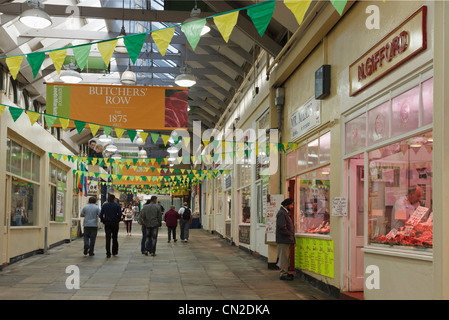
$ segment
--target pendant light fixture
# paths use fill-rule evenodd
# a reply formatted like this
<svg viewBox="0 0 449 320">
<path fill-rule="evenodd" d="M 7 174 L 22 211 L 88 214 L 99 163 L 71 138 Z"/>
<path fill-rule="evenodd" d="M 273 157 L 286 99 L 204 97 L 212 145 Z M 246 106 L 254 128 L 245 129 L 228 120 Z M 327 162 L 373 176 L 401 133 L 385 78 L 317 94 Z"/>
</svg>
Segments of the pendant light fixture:
<svg viewBox="0 0 449 320">
<path fill-rule="evenodd" d="M 44 4 L 43 4 L 36 0 L 30 0 L 32 1 L 27 1 L 28 5 L 33 8 L 24 11 L 20 16 L 19 21 L 30 28 L 41 29 L 45 28 L 51 25 L 52 21 L 50 17 L 46 12 L 41 9 L 44 8 Z"/>
<path fill-rule="evenodd" d="M 131 72 L 131 68 L 130 61 L 127 68 L 127 69 L 122 75 L 120 79 L 121 83 L 125 85 L 132 85 L 136 84 L 137 78 L 136 79 L 136 75 L 132 70 Z"/>
<path fill-rule="evenodd" d="M 123 8 L 122 25 L 120 33 L 118 37 L 118 40 L 115 48 L 114 51 L 118 53 L 128 53 L 127 49 L 124 42 L 124 38 L 126 35 L 124 24 L 124 0 L 123 1 Z"/>
<path fill-rule="evenodd" d="M 64 82 L 65 83 L 77 83 L 82 82 L 83 78 L 80 73 L 76 71 L 77 67 L 74 63 L 71 62 L 70 64 L 64 66 L 64 70 L 62 70 L 59 76 L 60 80 Z"/>
<path fill-rule="evenodd" d="M 190 87 L 196 84 L 196 77 L 192 74 L 190 73 L 190 69 L 184 67 L 182 68 L 181 69 L 181 74 L 176 77 L 174 81 L 178 86 L 183 87 Z"/>
</svg>

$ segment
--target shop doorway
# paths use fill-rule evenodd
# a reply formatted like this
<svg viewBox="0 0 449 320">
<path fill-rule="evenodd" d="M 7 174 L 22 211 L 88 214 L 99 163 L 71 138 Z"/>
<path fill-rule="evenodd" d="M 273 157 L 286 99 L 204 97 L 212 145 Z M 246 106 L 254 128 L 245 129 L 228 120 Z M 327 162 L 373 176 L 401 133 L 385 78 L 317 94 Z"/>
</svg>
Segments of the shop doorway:
<svg viewBox="0 0 449 320">
<path fill-rule="evenodd" d="M 295 184 L 296 180 L 294 178 L 289 180 L 288 185 L 288 197 L 296 201 L 295 194 Z M 291 246 L 290 259 L 290 265 L 289 270 L 291 271 L 295 271 L 295 245 Z M 295 214 L 296 204 L 294 201 L 294 206 L 292 211 L 289 213 L 292 219 L 294 226 L 295 224 Z"/>
<path fill-rule="evenodd" d="M 349 247 L 349 259 L 348 263 L 349 267 L 348 273 L 349 279 L 349 291 L 363 291 L 364 283 L 364 256 L 362 251 L 364 244 L 364 174 L 364 159 L 363 154 L 361 154 L 349 159 L 348 165 L 349 183 L 348 191 L 349 207 Z"/>
</svg>

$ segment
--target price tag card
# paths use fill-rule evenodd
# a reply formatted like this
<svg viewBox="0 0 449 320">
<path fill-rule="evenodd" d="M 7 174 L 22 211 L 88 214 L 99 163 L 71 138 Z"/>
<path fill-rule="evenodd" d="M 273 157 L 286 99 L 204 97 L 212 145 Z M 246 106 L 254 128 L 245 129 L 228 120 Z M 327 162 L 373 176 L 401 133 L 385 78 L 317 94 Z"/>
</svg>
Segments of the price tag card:
<svg viewBox="0 0 449 320">
<path fill-rule="evenodd" d="M 397 235 L 398 231 L 398 230 L 394 228 L 394 229 L 391 230 L 386 236 L 386 237 L 389 241 L 390 239 L 395 237 Z"/>
<path fill-rule="evenodd" d="M 419 206 L 418 206 L 414 212 L 410 217 L 406 224 L 414 226 L 416 226 L 427 212 L 429 209 L 425 207 Z"/>
</svg>

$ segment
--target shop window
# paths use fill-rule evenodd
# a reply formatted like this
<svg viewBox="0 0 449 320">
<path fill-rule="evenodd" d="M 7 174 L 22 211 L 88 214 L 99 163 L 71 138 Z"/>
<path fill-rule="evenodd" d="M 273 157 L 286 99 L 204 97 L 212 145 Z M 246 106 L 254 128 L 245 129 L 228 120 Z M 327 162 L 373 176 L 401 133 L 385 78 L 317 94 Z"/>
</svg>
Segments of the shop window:
<svg viewBox="0 0 449 320">
<path fill-rule="evenodd" d="M 390 117 L 390 102 L 388 101 L 372 109 L 368 113 L 368 145 L 373 144 L 384 140 L 390 137 L 389 131 L 390 123 L 389 125 Z"/>
<path fill-rule="evenodd" d="M 433 246 L 433 226 L 432 189 L 433 167 L 432 157 L 433 141 L 433 132 L 427 132 L 369 152 L 369 206 L 368 211 L 369 225 L 369 244 L 385 244 L 391 246 L 403 247 L 428 248 Z"/>
<path fill-rule="evenodd" d="M 407 91 L 400 95 L 396 97 L 392 100 L 392 123 L 394 124 L 392 127 L 392 136 L 396 136 L 405 133 L 409 132 L 419 127 L 419 99 L 420 89 L 418 85 L 412 89 Z"/>
<path fill-rule="evenodd" d="M 26 181 L 13 176 L 11 184 L 11 226 L 27 226 L 36 225 L 37 221 L 38 201 L 39 189 L 38 185 Z"/>
<path fill-rule="evenodd" d="M 304 145 L 297 149 L 297 165 L 296 172 L 298 172 L 303 171 L 307 169 L 307 145 Z"/>
<path fill-rule="evenodd" d="M 345 150 L 347 154 L 354 152 L 366 146 L 366 113 L 363 114 L 346 123 L 345 128 Z"/>
<path fill-rule="evenodd" d="M 329 234 L 330 230 L 329 200 L 330 192 L 330 170 L 328 166 L 326 166 L 310 172 L 299 175 L 299 233 Z"/>
<path fill-rule="evenodd" d="M 38 182 L 40 177 L 39 173 L 40 169 L 40 157 L 36 154 L 13 140 L 7 137 L 6 167 L 7 172 L 22 178 L 29 179 Z"/>
<path fill-rule="evenodd" d="M 307 160 L 308 167 L 312 167 L 318 165 L 319 161 L 318 156 L 319 158 L 319 146 L 318 139 L 316 139 L 308 144 L 308 162 Z"/>
<path fill-rule="evenodd" d="M 319 151 L 320 157 L 320 164 L 327 163 L 325 162 L 330 162 L 330 142 L 331 144 L 330 137 L 330 132 L 327 133 L 319 137 L 319 145 L 320 153 Z"/>
<path fill-rule="evenodd" d="M 433 122 L 433 78 L 430 79 L 422 83 L 422 113 L 421 117 L 422 121 L 421 125 L 425 125 L 432 124 Z"/>
<path fill-rule="evenodd" d="M 251 188 L 252 187 L 248 186 L 239 190 L 240 198 L 240 207 L 241 213 L 240 215 L 241 223 L 250 223 L 251 221 Z"/>
</svg>

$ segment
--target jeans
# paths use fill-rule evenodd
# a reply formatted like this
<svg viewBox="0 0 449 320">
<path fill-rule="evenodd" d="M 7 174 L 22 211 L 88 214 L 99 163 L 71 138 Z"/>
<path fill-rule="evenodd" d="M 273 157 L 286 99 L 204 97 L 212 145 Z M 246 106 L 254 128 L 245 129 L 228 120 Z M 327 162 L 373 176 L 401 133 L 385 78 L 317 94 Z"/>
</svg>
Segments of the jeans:
<svg viewBox="0 0 449 320">
<path fill-rule="evenodd" d="M 147 227 L 146 230 L 146 235 L 145 250 L 149 252 L 151 255 L 151 253 L 155 253 L 156 249 L 157 240 L 158 232 L 159 227 Z"/>
<path fill-rule="evenodd" d="M 171 239 L 171 235 L 173 235 L 173 239 L 176 241 L 177 240 L 176 237 L 176 230 L 177 226 L 169 226 L 167 227 L 168 231 L 168 241 L 172 240 Z"/>
<path fill-rule="evenodd" d="M 88 248 L 89 250 L 89 254 L 93 254 L 94 252 L 94 247 L 95 245 L 98 228 L 96 227 L 84 227 L 84 248 Z"/>
<path fill-rule="evenodd" d="M 145 226 L 140 227 L 142 228 L 142 233 L 141 248 L 141 252 L 144 253 L 145 251 L 146 235 L 147 234 L 146 230 L 147 230 Z"/>
<path fill-rule="evenodd" d="M 112 254 L 114 255 L 118 254 L 118 239 L 119 223 L 117 222 L 104 222 L 105 227 L 106 245 L 106 253 L 109 258 L 111 255 L 111 239 L 112 241 Z"/>
<path fill-rule="evenodd" d="M 189 236 L 190 220 L 185 220 L 181 218 L 179 221 L 180 221 L 180 236 L 181 240 L 188 240 Z"/>
</svg>

